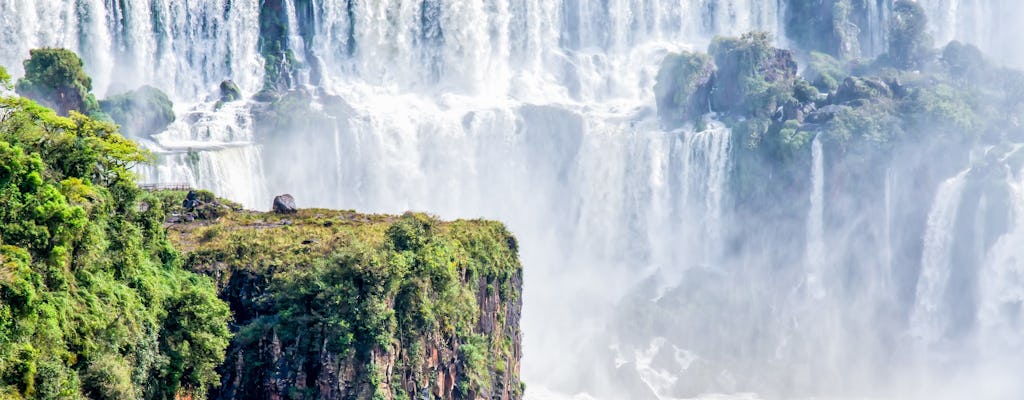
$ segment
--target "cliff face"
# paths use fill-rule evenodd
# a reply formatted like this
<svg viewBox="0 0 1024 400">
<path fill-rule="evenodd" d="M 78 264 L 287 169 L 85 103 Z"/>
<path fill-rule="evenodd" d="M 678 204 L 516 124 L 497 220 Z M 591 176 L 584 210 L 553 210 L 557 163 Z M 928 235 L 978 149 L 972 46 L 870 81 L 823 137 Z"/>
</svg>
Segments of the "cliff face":
<svg viewBox="0 0 1024 400">
<path fill-rule="evenodd" d="M 442 222 L 424 215 L 374 216 L 322 210 L 303 210 L 296 214 L 231 213 L 216 220 L 169 224 L 170 237 L 184 254 L 188 268 L 215 278 L 221 298 L 229 303 L 235 319 L 232 328 L 236 333 L 221 367 L 222 385 L 211 393 L 211 399 L 520 399 L 523 389 L 519 379 L 521 287 L 522 277 L 516 242 L 501 224 L 484 221 Z"/>
</svg>

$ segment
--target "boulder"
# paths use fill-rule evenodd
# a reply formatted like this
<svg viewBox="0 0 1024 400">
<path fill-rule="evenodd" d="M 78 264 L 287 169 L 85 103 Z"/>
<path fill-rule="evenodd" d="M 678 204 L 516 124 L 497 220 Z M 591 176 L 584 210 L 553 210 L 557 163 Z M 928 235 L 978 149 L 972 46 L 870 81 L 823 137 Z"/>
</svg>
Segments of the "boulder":
<svg viewBox="0 0 1024 400">
<path fill-rule="evenodd" d="M 185 200 L 183 202 L 182 207 L 188 210 L 192 210 L 200 206 L 202 203 L 199 199 L 198 193 L 194 191 L 190 190 L 186 196 Z"/>
<path fill-rule="evenodd" d="M 242 99 L 241 89 L 231 80 L 224 80 L 220 85 L 220 95 L 221 93 L 220 101 L 225 103 L 240 100 Z"/>
<path fill-rule="evenodd" d="M 284 194 L 274 198 L 272 210 L 276 213 L 281 214 L 287 214 L 296 213 L 297 210 L 294 198 L 289 194 Z"/>
</svg>

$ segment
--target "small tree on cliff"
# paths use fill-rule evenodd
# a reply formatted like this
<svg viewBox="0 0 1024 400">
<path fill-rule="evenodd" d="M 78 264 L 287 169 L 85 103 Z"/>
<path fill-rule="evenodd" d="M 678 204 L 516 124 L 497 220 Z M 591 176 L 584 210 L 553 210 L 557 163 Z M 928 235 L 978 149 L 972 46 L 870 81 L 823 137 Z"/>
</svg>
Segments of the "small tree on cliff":
<svg viewBox="0 0 1024 400">
<path fill-rule="evenodd" d="M 920 67 L 926 59 L 932 48 L 932 39 L 926 31 L 927 23 L 927 17 L 922 7 L 917 3 L 904 0 L 899 0 L 893 6 L 893 15 L 890 23 L 889 54 L 896 67 L 907 69 Z"/>
<path fill-rule="evenodd" d="M 102 115 L 98 102 L 90 92 L 92 88 L 91 78 L 85 73 L 83 61 L 71 50 L 57 48 L 31 49 L 29 59 L 24 62 L 25 76 L 17 82 L 16 91 L 21 95 L 32 99 L 58 112 L 59 115 L 67 116 L 72 109 L 94 117 Z"/>
</svg>

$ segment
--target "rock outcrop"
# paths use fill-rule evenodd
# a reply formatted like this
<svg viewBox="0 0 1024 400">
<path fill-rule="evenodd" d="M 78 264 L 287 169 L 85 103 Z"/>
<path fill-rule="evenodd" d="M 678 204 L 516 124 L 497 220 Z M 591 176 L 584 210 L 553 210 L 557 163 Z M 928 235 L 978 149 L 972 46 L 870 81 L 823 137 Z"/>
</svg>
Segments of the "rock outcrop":
<svg viewBox="0 0 1024 400">
<path fill-rule="evenodd" d="M 235 212 L 216 221 L 169 225 L 171 239 L 184 254 L 186 267 L 214 278 L 221 298 L 229 303 L 234 319 L 232 329 L 235 334 L 220 370 L 222 384 L 210 396 L 219 399 L 521 399 L 523 387 L 519 380 L 521 287 L 522 273 L 517 254 L 517 242 L 501 224 L 483 221 L 442 222 L 417 213 L 398 217 L 319 210 L 302 210 L 287 216 L 274 213 Z"/>
<path fill-rule="evenodd" d="M 670 126 L 682 122 L 696 121 L 702 115 L 710 111 L 710 98 L 715 70 L 715 65 L 706 54 L 683 52 L 679 54 L 671 54 L 666 57 L 661 64 L 654 89 L 659 115 L 663 123 Z"/>
<path fill-rule="evenodd" d="M 272 209 L 275 213 L 282 214 L 289 214 L 297 212 L 297 209 L 294 197 L 289 194 L 283 194 L 285 195 L 276 196 L 273 201 Z"/>
</svg>

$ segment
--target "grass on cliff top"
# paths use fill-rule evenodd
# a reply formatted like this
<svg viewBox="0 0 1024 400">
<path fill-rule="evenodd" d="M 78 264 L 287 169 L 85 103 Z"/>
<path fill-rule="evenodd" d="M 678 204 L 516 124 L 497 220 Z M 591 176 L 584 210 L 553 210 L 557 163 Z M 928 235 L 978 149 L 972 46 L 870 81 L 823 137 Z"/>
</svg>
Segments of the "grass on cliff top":
<svg viewBox="0 0 1024 400">
<path fill-rule="evenodd" d="M 408 250 L 417 251 L 433 238 L 454 239 L 468 258 L 480 258 L 496 268 L 484 268 L 479 271 L 492 274 L 515 272 L 520 268 L 517 257 L 518 246 L 515 239 L 500 222 L 478 219 L 447 222 L 423 213 L 407 213 L 403 215 L 363 214 L 350 210 L 302 209 L 293 214 L 241 210 L 237 204 L 221 199 L 216 199 L 230 209 L 216 218 L 200 219 L 187 223 L 167 223 L 169 237 L 176 249 L 185 254 L 217 254 L 219 262 L 234 262 L 245 261 L 248 268 L 269 264 L 290 265 L 302 265 L 315 258 L 331 256 L 340 249 L 347 249 L 353 246 L 377 249 Z M 185 212 L 179 205 L 187 193 L 180 191 L 162 191 L 154 193 L 163 200 L 165 209 L 172 214 Z M 415 232 L 395 232 L 409 228 L 401 224 L 418 226 L 414 227 Z M 486 242 L 494 248 L 473 248 Z M 467 267 L 477 266 L 466 259 L 462 266 Z M 497 271 L 501 266 L 512 267 L 511 271 Z M 249 247 L 260 251 L 245 251 L 237 246 Z M 201 199 L 207 196 L 200 192 Z"/>
</svg>

